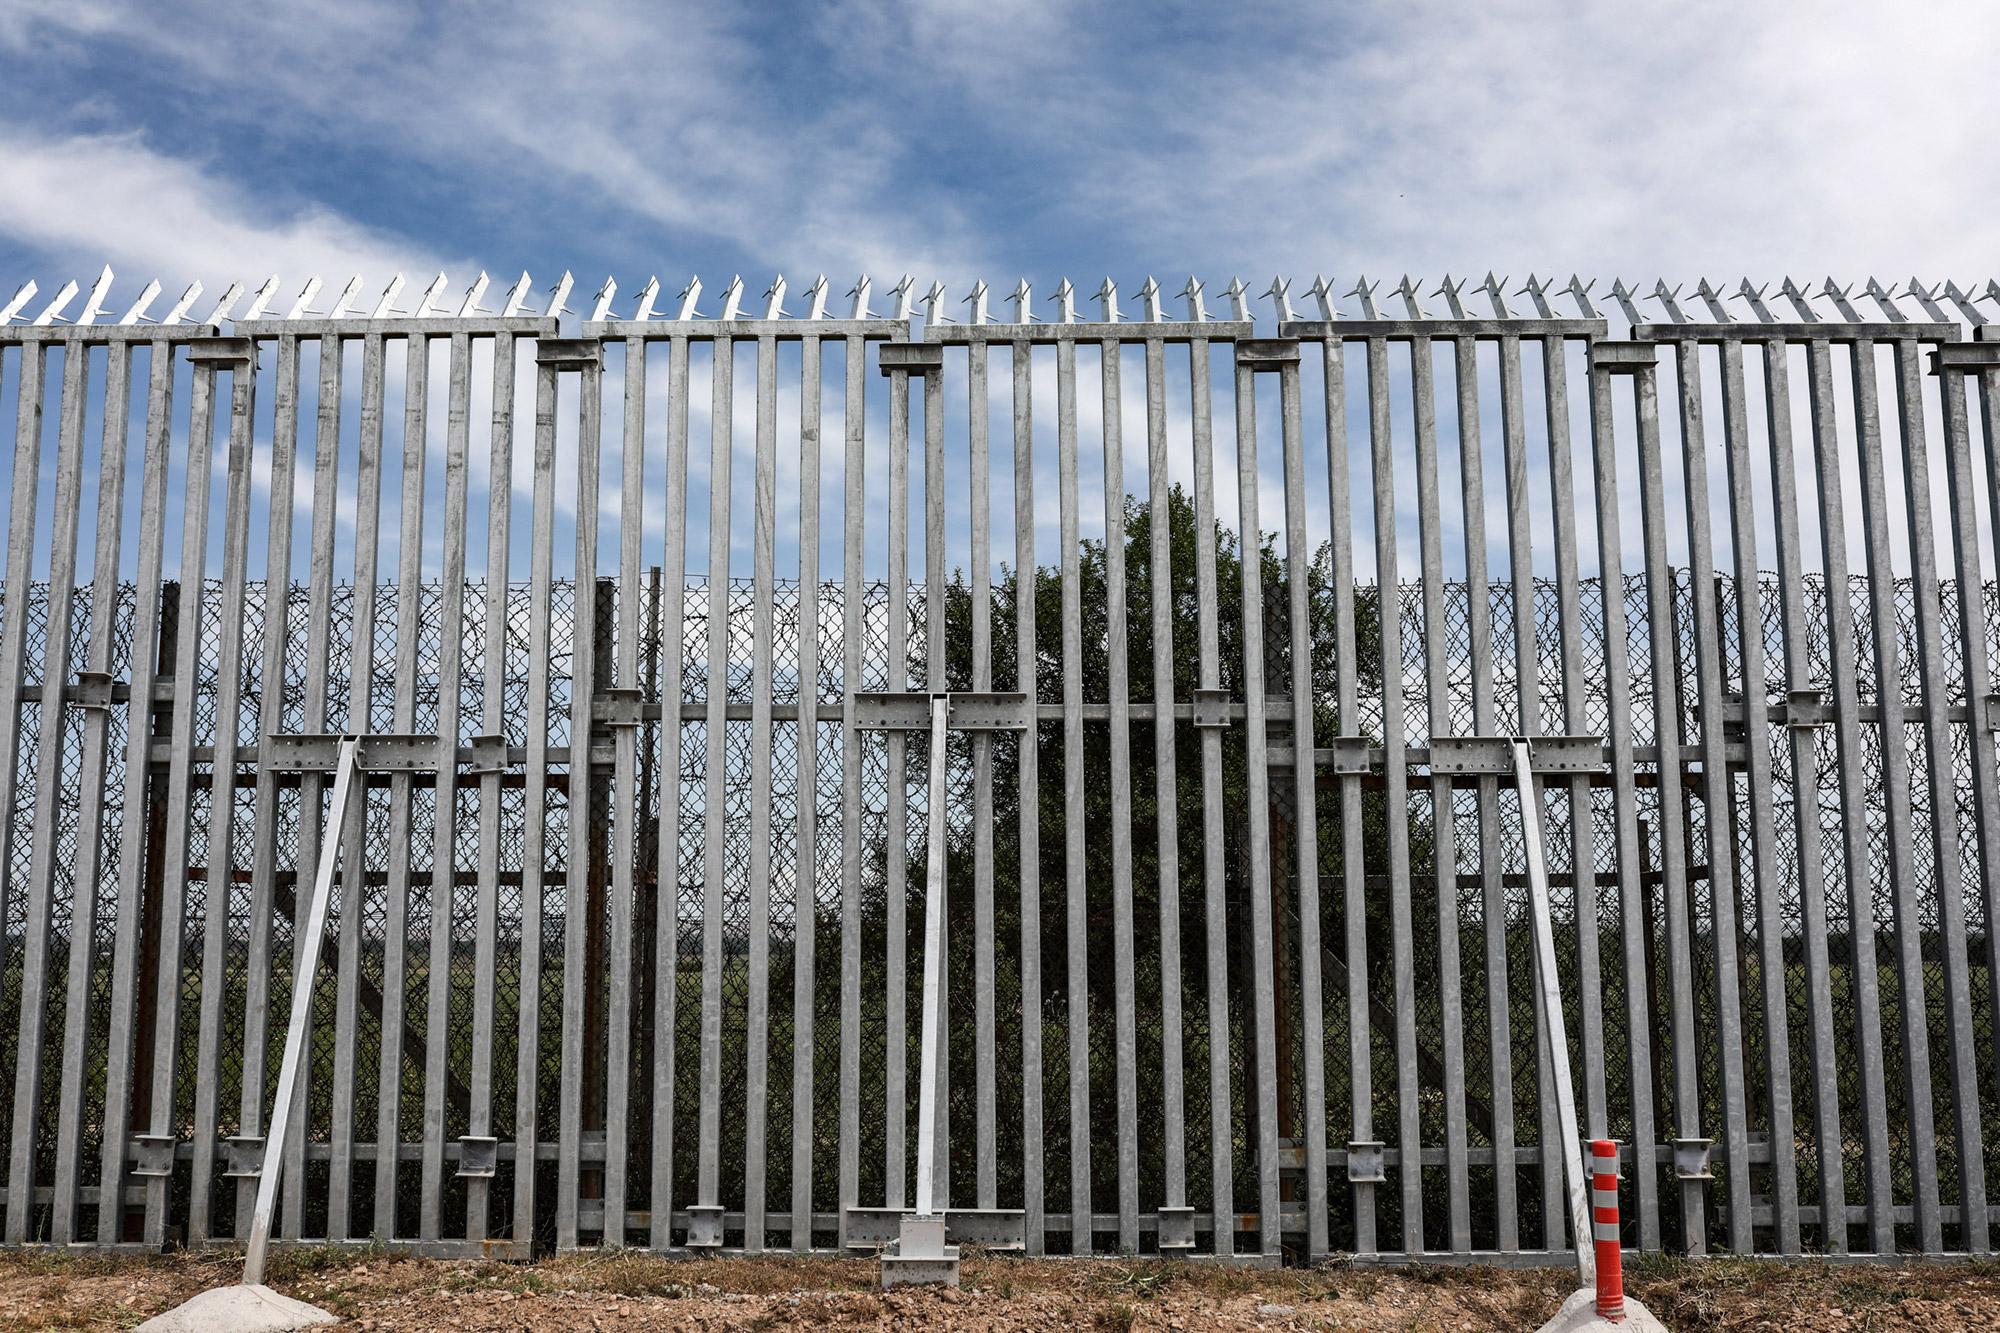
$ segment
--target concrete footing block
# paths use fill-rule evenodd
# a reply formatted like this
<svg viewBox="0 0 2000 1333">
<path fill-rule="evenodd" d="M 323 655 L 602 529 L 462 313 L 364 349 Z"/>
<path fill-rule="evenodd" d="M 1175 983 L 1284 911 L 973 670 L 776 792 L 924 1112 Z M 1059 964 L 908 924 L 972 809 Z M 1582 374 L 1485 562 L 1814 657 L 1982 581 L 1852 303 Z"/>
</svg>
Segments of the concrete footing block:
<svg viewBox="0 0 2000 1333">
<path fill-rule="evenodd" d="M 901 1220 L 900 1238 L 883 1252 L 881 1281 L 884 1289 L 899 1285 L 940 1284 L 955 1286 L 959 1285 L 959 1248 L 945 1243 L 945 1218 L 943 1214 L 920 1215 L 907 1213 Z"/>
<path fill-rule="evenodd" d="M 279 1333 L 339 1322 L 339 1318 L 323 1309 L 283 1295 L 262 1284 L 243 1284 L 204 1291 L 186 1302 L 139 1325 L 136 1333 Z"/>
<path fill-rule="evenodd" d="M 1596 1314 L 1596 1292 L 1592 1289 L 1582 1289 L 1570 1296 L 1554 1317 L 1541 1327 L 1540 1333 L 1666 1333 L 1665 1326 L 1638 1301 L 1628 1294 L 1624 1298 L 1625 1318 L 1617 1323 L 1603 1319 Z"/>
</svg>

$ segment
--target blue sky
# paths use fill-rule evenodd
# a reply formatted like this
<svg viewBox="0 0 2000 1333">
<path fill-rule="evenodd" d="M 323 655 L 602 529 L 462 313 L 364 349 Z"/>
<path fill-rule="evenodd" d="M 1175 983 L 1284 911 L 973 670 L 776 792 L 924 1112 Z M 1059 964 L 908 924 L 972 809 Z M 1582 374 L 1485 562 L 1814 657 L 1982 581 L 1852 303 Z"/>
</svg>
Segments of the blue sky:
<svg viewBox="0 0 2000 1333">
<path fill-rule="evenodd" d="M 608 272 L 629 292 L 653 272 L 672 290 L 699 271 L 712 287 L 739 270 L 758 292 L 782 269 L 796 288 L 824 269 L 843 292 L 858 272 L 943 279 L 957 297 L 976 275 L 1004 289 L 1023 274 L 1045 292 L 1065 273 L 1090 291 L 1107 271 L 1134 288 L 1147 272 L 1209 279 L 1328 272 L 1348 288 L 1355 273 L 1581 271 L 1600 280 L 1799 275 L 1985 278 L 1998 210 L 1986 136 L 1998 106 L 1989 64 L 2000 13 L 1988 5 L 1772 4 L 1214 5 L 1009 2 L 712 5 L 268 3 L 0 3 L 0 267 L 0 279 L 58 284 L 110 262 L 123 278 L 209 283 L 362 271 L 370 283 L 392 268 L 576 273 L 587 295 Z"/>
<path fill-rule="evenodd" d="M 109 263 L 118 276 L 105 305 L 119 311 L 150 277 L 166 286 L 157 314 L 194 278 L 215 293 L 280 275 L 279 311 L 313 274 L 333 293 L 356 273 L 367 304 L 399 270 L 416 291 L 442 269 L 453 300 L 482 268 L 501 289 L 525 268 L 543 290 L 565 269 L 576 274 L 578 308 L 608 275 L 619 282 L 618 314 L 654 274 L 666 299 L 697 273 L 711 295 L 740 272 L 752 300 L 782 271 L 795 294 L 825 271 L 837 296 L 867 271 L 881 294 L 902 274 L 946 284 L 953 307 L 978 277 L 1002 294 L 1025 276 L 1043 300 L 1064 275 L 1087 294 L 1111 274 L 1130 308 L 1146 274 L 1175 292 L 1192 272 L 1215 294 L 1240 274 L 1255 294 L 1286 273 L 1296 300 L 1318 272 L 1346 293 L 1357 278 L 1505 275 L 1669 283 L 1951 278 L 1976 290 L 1992 275 L 2000 197 L 1988 141 L 2000 104 L 1991 66 L 2000 9 L 1986 4 L 1343 4 L 831 3 L 745 5 L 238 3 L 0 0 L 0 300 L 29 278 L 46 294 Z M 1143 408 L 1126 408 L 1127 462 L 1143 476 Z M 703 567 L 697 492 L 690 568 Z M 1273 475 L 1264 526 L 1278 526 Z M 1086 477 L 1084 513 L 1103 511 Z"/>
</svg>

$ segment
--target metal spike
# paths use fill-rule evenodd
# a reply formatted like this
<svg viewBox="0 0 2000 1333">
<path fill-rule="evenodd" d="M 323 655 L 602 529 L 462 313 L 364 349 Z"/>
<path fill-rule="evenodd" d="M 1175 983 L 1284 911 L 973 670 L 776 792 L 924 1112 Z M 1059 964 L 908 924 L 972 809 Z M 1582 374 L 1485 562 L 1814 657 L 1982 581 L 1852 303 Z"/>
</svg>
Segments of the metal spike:
<svg viewBox="0 0 2000 1333">
<path fill-rule="evenodd" d="M 615 297 L 618 288 L 614 277 L 608 275 L 604 283 L 594 295 L 592 311 L 588 317 L 590 322 L 601 322 L 607 315 L 610 303 Z"/>
<path fill-rule="evenodd" d="M 864 273 L 847 295 L 854 298 L 850 318 L 857 321 L 871 319 L 870 298 L 872 285 L 871 279 Z"/>
<path fill-rule="evenodd" d="M 1506 279 L 1499 278 L 1490 269 L 1483 282 L 1476 290 L 1486 294 L 1494 312 L 1494 317 L 1500 319 L 1511 319 L 1515 317 L 1506 302 Z"/>
<path fill-rule="evenodd" d="M 726 285 L 721 295 L 722 305 L 716 317 L 718 321 L 733 321 L 740 318 L 740 306 L 743 290 L 742 280 L 739 273 Z"/>
<path fill-rule="evenodd" d="M 927 327 L 952 322 L 948 317 L 943 316 L 940 308 L 946 299 L 946 289 L 940 280 L 934 279 L 933 283 L 922 299 L 926 309 L 924 318 Z"/>
<path fill-rule="evenodd" d="M 1023 277 L 1018 283 L 1015 290 L 1005 299 L 1011 302 L 1015 308 L 1014 323 L 1019 324 L 1041 322 L 1031 309 L 1031 286 Z"/>
<path fill-rule="evenodd" d="M 284 318 L 288 320 L 294 320 L 302 318 L 309 313 L 308 306 L 310 301 L 320 291 L 322 283 L 319 276 L 314 275 L 308 282 Z"/>
<path fill-rule="evenodd" d="M 477 313 L 490 313 L 481 310 L 478 303 L 483 297 L 490 283 L 489 275 L 482 269 L 467 291 L 461 303 L 457 317 L 463 319 L 470 318 Z"/>
<path fill-rule="evenodd" d="M 702 290 L 702 284 L 698 276 L 692 276 L 676 298 L 680 302 L 675 318 L 678 323 L 700 318 L 696 309 L 696 305 Z"/>
<path fill-rule="evenodd" d="M 1246 286 L 1239 277 L 1233 276 L 1230 285 L 1224 289 L 1223 296 L 1231 302 L 1234 321 L 1248 323 L 1254 319 L 1248 305 L 1249 297 Z"/>
<path fill-rule="evenodd" d="M 1820 322 L 1817 313 L 1811 306 L 1809 295 L 1800 289 L 1788 275 L 1782 281 L 1779 293 L 1793 305 L 1801 321 L 1808 324 Z"/>
<path fill-rule="evenodd" d="M 1058 317 L 1056 322 L 1063 324 L 1071 324 L 1079 322 L 1074 307 L 1074 287 L 1065 276 L 1060 282 L 1056 292 L 1047 300 L 1058 305 Z"/>
<path fill-rule="evenodd" d="M 1316 275 L 1313 285 L 1308 290 L 1307 294 L 1314 298 L 1319 308 L 1321 319 L 1325 322 L 1331 323 L 1341 318 L 1341 313 L 1334 305 L 1330 281 L 1323 275 Z"/>
<path fill-rule="evenodd" d="M 826 303 L 829 287 L 827 277 L 822 272 L 807 289 L 808 309 L 805 318 L 812 320 L 822 320 L 826 318 Z"/>
<path fill-rule="evenodd" d="M 1828 298 L 1834 305 L 1845 321 L 1853 323 L 1863 322 L 1849 300 L 1852 284 L 1845 288 L 1837 286 L 1831 276 L 1827 276 L 1820 294 Z"/>
<path fill-rule="evenodd" d="M 1450 317 L 1457 320 L 1473 319 L 1463 304 L 1463 293 L 1469 284 L 1467 279 L 1454 283 L 1447 272 L 1433 295 L 1442 295 L 1445 299 Z"/>
<path fill-rule="evenodd" d="M 253 296 L 251 304 L 239 318 L 237 322 L 252 321 L 262 318 L 267 308 L 277 293 L 280 279 L 278 275 L 273 274 Z"/>
<path fill-rule="evenodd" d="M 4 306 L 0 306 L 0 325 L 5 325 L 38 290 L 38 284 L 31 279 L 22 284 Z"/>
<path fill-rule="evenodd" d="M 1992 301 L 2000 305 L 2000 281 L 1989 279 L 1986 289 L 1977 299 Z"/>
<path fill-rule="evenodd" d="M 1683 311 L 1678 302 L 1680 287 L 1678 286 L 1670 290 L 1666 286 L 1663 279 L 1658 279 L 1651 298 L 1661 303 L 1668 316 L 1668 323 L 1681 324 L 1694 322 Z"/>
<path fill-rule="evenodd" d="M 1554 319 L 1558 318 L 1549 300 L 1549 282 L 1540 279 L 1532 272 L 1521 289 L 1515 295 L 1527 294 L 1536 308 L 1538 316 L 1544 319 Z"/>
<path fill-rule="evenodd" d="M 652 317 L 660 286 L 657 276 L 651 276 L 641 291 L 632 318 L 634 322 L 645 322 Z"/>
<path fill-rule="evenodd" d="M 783 303 L 787 288 L 786 281 L 782 274 L 778 274 L 765 294 L 767 302 L 764 320 L 778 320 L 784 318 Z"/>
<path fill-rule="evenodd" d="M 149 282 L 132 305 L 118 321 L 121 326 L 134 326 L 144 317 L 144 313 L 162 289 L 161 283 L 156 279 Z M 5 316 L 0 314 L 0 323 L 5 323 Z"/>
<path fill-rule="evenodd" d="M 1159 283 L 1149 274 L 1143 285 L 1135 294 L 1142 304 L 1142 320 L 1148 323 L 1167 322 L 1161 308 Z"/>
<path fill-rule="evenodd" d="M 377 320 L 385 318 L 391 313 L 394 299 L 399 295 L 405 284 L 404 274 L 398 272 L 394 276 L 368 318 Z"/>
<path fill-rule="evenodd" d="M 1117 323 L 1121 317 L 1117 303 L 1117 288 L 1114 280 L 1107 275 L 1094 299 L 1100 302 L 1101 323 Z"/>
<path fill-rule="evenodd" d="M 1191 274 L 1184 289 L 1176 296 L 1186 298 L 1189 322 L 1204 322 L 1208 319 L 1203 300 L 1203 283 Z"/>
<path fill-rule="evenodd" d="M 912 318 L 912 309 L 914 281 L 910 274 L 905 273 L 890 293 L 893 299 L 892 311 L 889 318 L 899 323 L 906 323 Z"/>
<path fill-rule="evenodd" d="M 1953 322 L 1951 318 L 1937 303 L 1938 292 L 1935 283 L 1931 290 L 1926 290 L 1913 275 L 1909 282 L 1904 294 L 1912 297 L 1932 320 L 1941 323 Z"/>
<path fill-rule="evenodd" d="M 1958 289 L 1954 282 L 1947 280 L 1943 284 L 1943 295 L 1960 310 L 1966 322 L 1974 327 L 1982 326 L 1988 320 L 1974 306 L 1975 297 Z"/>
<path fill-rule="evenodd" d="M 328 313 L 328 318 L 339 319 L 362 313 L 357 309 L 350 308 L 350 302 L 362 289 L 362 277 L 357 274 L 350 279 L 337 300 L 333 302 Z M 523 273 L 523 283 L 527 276 Z"/>
<path fill-rule="evenodd" d="M 962 302 L 973 306 L 969 322 L 974 325 L 984 324 L 990 320 L 987 308 L 989 289 L 982 279 L 976 279 L 972 290 Z"/>
<path fill-rule="evenodd" d="M 1695 294 L 1707 305 L 1715 322 L 1720 323 L 1735 322 L 1724 305 L 1722 294 L 1712 287 L 1704 276 L 1699 280 Z"/>
<path fill-rule="evenodd" d="M 46 326 L 57 322 L 61 311 L 75 295 L 79 289 L 79 284 L 72 279 L 62 287 L 53 299 L 31 323 L 35 326 Z"/>
<path fill-rule="evenodd" d="M 1764 293 L 1770 284 L 1760 288 L 1753 288 L 1745 276 L 1733 299 L 1742 299 L 1749 305 L 1759 322 L 1768 323 L 1776 322 L 1763 299 Z"/>
<path fill-rule="evenodd" d="M 1602 315 L 1591 299 L 1591 290 L 1595 284 L 1595 280 L 1587 284 L 1582 282 L 1579 275 L 1573 272 L 1569 285 L 1564 290 L 1575 302 L 1584 318 L 1593 319 L 1603 319 Z"/>
<path fill-rule="evenodd" d="M 1269 297 L 1273 303 L 1274 316 L 1279 323 L 1296 322 L 1297 317 L 1289 298 L 1289 280 L 1275 274 L 1272 283 L 1266 291 L 1260 294 L 1260 298 Z"/>
<path fill-rule="evenodd" d="M 1358 276 L 1356 287 L 1345 295 L 1356 297 L 1362 308 L 1362 318 L 1368 320 L 1379 320 L 1383 318 L 1376 303 L 1374 293 L 1380 282 L 1369 283 L 1363 274 Z"/>
<path fill-rule="evenodd" d="M 187 311 L 204 290 L 203 284 L 198 280 L 191 283 L 177 303 L 159 322 L 163 325 L 174 325 L 182 319 Z"/>
<path fill-rule="evenodd" d="M 501 312 L 503 318 L 518 318 L 524 311 L 527 296 L 532 289 L 532 283 L 529 273 L 524 269 L 511 289 Z M 336 309 L 336 318 L 340 312 Z"/>
<path fill-rule="evenodd" d="M 1418 300 L 1419 292 L 1418 287 L 1410 276 L 1406 273 L 1398 287 L 1392 291 L 1391 295 L 1401 297 L 1405 304 L 1410 320 L 1421 320 L 1428 317 L 1421 307 Z"/>
<path fill-rule="evenodd" d="M 1908 322 L 1907 316 L 1896 307 L 1890 294 L 1872 275 L 1868 280 L 1865 294 L 1876 302 L 1891 323 L 1901 323 Z"/>
<path fill-rule="evenodd" d="M 1619 304 L 1631 325 L 1635 327 L 1649 322 L 1635 304 L 1639 295 L 1623 283 L 1622 279 L 1615 279 L 1610 294 L 1615 301 Z"/>
<path fill-rule="evenodd" d="M 544 312 L 547 317 L 558 317 L 565 313 L 576 313 L 566 307 L 566 302 L 574 287 L 573 272 L 566 270 L 551 290 L 551 299 L 548 309 Z"/>
<path fill-rule="evenodd" d="M 440 271 L 421 296 L 412 314 L 414 318 L 425 318 L 431 314 L 434 302 L 441 296 L 448 285 L 448 279 L 444 272 Z M 443 313 L 442 308 L 436 313 Z"/>
<path fill-rule="evenodd" d="M 112 271 L 108 263 L 102 270 L 87 298 L 84 309 L 75 321 L 80 325 L 87 325 L 93 323 L 98 315 L 103 314 L 107 315 L 112 313 L 101 306 L 101 301 L 107 293 L 113 279 Z"/>
<path fill-rule="evenodd" d="M 217 303 L 203 323 L 213 326 L 230 317 L 229 310 L 242 293 L 243 289 L 241 283 L 232 283 Z"/>
</svg>

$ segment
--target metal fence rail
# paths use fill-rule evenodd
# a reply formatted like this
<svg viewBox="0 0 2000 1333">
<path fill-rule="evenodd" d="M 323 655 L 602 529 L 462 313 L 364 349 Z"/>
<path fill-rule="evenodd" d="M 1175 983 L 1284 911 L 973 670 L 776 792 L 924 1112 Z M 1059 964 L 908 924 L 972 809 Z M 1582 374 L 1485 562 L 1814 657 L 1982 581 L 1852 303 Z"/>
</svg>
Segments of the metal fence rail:
<svg viewBox="0 0 2000 1333">
<path fill-rule="evenodd" d="M 1022 283 L 1009 321 L 945 319 L 942 286 L 829 319 L 823 278 L 788 319 L 782 279 L 747 317 L 740 280 L 702 317 L 694 282 L 667 319 L 651 282 L 621 320 L 608 282 L 585 321 L 528 313 L 525 275 L 498 313 L 441 310 L 442 277 L 407 315 L 378 307 L 270 315 L 276 283 L 188 324 L 193 292 L 161 323 L 98 323 L 108 271 L 66 325 L 70 289 L 28 323 L 0 315 L 0 403 L 15 413 L 0 644 L 0 1062 L 6 1244 L 231 1245 L 245 1237 L 298 957 L 297 909 L 325 832 L 326 774 L 284 765 L 295 735 L 393 735 L 351 806 L 275 1233 L 524 1258 L 537 1247 L 863 1248 L 912 1188 L 930 752 L 865 716 L 864 693 L 1028 691 L 1030 730 L 953 732 L 946 750 L 946 984 L 938 1192 L 963 1229 L 1040 1252 L 1568 1261 L 1562 1166 L 1529 927 L 1522 801 L 1539 801 L 1584 1134 L 1619 1141 L 1636 1183 L 1628 1246 L 1779 1254 L 1987 1253 L 2000 1100 L 1996 716 L 1999 347 L 1963 291 L 1869 287 L 1874 320 L 1830 282 L 1783 323 L 1746 282 L 1742 322 L 1704 282 L 1702 323 L 1662 284 L 1658 322 L 1618 283 L 1613 314 L 1531 278 L 1532 316 L 1511 311 L 1503 284 L 1445 283 L 1436 318 L 1407 278 L 1385 312 L 1369 282 L 1300 320 L 1280 279 L 1261 332 L 1240 281 L 1216 320 L 1191 280 L 1176 320 L 1149 279 L 1130 319 L 1108 281 L 1087 323 L 1065 281 L 1041 323 Z M 1507 736 L 1534 737 L 1531 790 L 1516 782 Z"/>
</svg>

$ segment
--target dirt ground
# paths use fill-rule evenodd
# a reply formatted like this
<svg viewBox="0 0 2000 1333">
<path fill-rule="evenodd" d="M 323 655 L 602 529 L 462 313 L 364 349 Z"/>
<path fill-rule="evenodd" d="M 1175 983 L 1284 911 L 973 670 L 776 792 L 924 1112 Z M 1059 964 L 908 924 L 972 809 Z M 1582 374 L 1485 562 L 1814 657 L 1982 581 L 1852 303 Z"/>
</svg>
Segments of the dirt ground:
<svg viewBox="0 0 2000 1333">
<path fill-rule="evenodd" d="M 693 1330 L 697 1333 L 923 1329 L 984 1333 L 1018 1330 L 1087 1330 L 1091 1333 L 1203 1333 L 1247 1329 L 1458 1331 L 1536 1329 L 1574 1287 L 1564 1273 L 1438 1267 L 1379 1271 L 1341 1266 L 1261 1272 L 1187 1263 L 1029 1260 L 967 1254 L 960 1289 L 875 1290 L 876 1265 L 863 1260 L 769 1258 L 675 1261 L 634 1254 L 556 1260 L 525 1266 L 310 1249 L 273 1254 L 271 1285 L 344 1317 L 337 1329 L 389 1333 L 441 1330 Z M 1913 1330 L 1942 1333 L 2000 1328 L 2000 1264 L 1888 1267 L 1671 1260 L 1627 1265 L 1627 1288 L 1675 1330 Z M 206 1288 L 238 1280 L 240 1259 L 187 1254 L 148 1259 L 72 1257 L 29 1251 L 0 1256 L 0 1331 L 126 1329 Z"/>
</svg>

